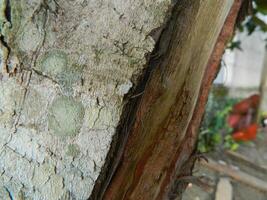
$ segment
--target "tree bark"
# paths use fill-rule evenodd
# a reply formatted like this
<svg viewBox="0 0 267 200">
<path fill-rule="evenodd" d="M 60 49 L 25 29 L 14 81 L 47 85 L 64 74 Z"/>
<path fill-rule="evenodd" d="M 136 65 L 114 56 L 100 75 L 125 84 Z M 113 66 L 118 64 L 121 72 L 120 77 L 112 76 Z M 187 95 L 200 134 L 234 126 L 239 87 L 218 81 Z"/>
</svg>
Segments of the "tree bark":
<svg viewBox="0 0 267 200">
<path fill-rule="evenodd" d="M 149 35 L 164 24 L 172 5 L 171 1 L 153 0 L 58 0 L 1 0 L 0 5 L 0 20 L 1 24 L 0 52 L 2 71 L 0 86 L 0 199 L 9 200 L 18 199 L 59 200 L 77 199 L 82 200 L 88 199 L 106 159 L 114 135 L 122 114 L 124 105 L 128 102 L 126 95 L 132 96 L 130 89 L 137 84 L 137 78 L 141 76 L 147 62 L 146 58 L 152 51 L 155 45 L 155 40 Z M 8 70 L 4 67 L 8 63 Z"/>
<path fill-rule="evenodd" d="M 81 0 L 10 0 L 0 2 L 0 18 L 1 26 L 0 51 L 2 71 L 0 86 L 0 199 L 11 200 L 16 199 L 67 200 L 77 199 L 84 200 L 89 198 L 99 200 L 105 195 L 104 199 L 173 199 L 177 196 L 176 191 L 182 191 L 176 183 L 177 177 L 189 174 L 194 159 L 190 158 L 194 149 L 198 124 L 204 111 L 202 107 L 206 101 L 208 90 L 215 73 L 223 47 L 218 41 L 215 49 L 220 49 L 208 66 L 215 65 L 211 73 L 206 67 L 219 34 L 231 8 L 229 19 L 229 29 L 224 35 L 230 34 L 240 1 L 202 0 L 165 1 L 159 0 L 101 0 L 97 1 Z M 223 45 L 227 36 L 221 36 Z"/>
<path fill-rule="evenodd" d="M 190 175 L 195 157 L 192 155 L 195 149 L 198 129 L 204 110 L 205 104 L 207 100 L 209 89 L 218 70 L 221 57 L 224 51 L 224 47 L 232 35 L 235 23 L 242 1 L 237 0 L 236 2 L 208 1 L 180 2 L 180 5 L 175 8 L 173 19 L 175 24 L 171 33 L 170 45 L 168 51 L 163 60 L 159 63 L 157 67 L 151 74 L 140 103 L 136 115 L 136 119 L 133 126 L 120 164 L 111 183 L 105 195 L 105 199 L 174 199 L 181 196 L 180 192 L 183 190 L 181 186 L 185 186 L 180 182 L 178 177 Z M 215 46 L 214 45 L 221 29 L 223 29 Z M 211 52 L 214 46 L 214 52 L 211 57 Z M 210 9 L 212 12 L 205 12 Z M 163 40 L 167 38 L 160 38 Z"/>
<path fill-rule="evenodd" d="M 260 89 L 260 94 L 261 98 L 260 103 L 258 117 L 258 121 L 260 121 L 260 118 L 261 114 L 267 115 L 267 102 L 266 104 L 267 100 L 267 53 L 265 53 L 265 60 L 261 75 L 261 79 L 260 86 L 259 91 Z"/>
</svg>

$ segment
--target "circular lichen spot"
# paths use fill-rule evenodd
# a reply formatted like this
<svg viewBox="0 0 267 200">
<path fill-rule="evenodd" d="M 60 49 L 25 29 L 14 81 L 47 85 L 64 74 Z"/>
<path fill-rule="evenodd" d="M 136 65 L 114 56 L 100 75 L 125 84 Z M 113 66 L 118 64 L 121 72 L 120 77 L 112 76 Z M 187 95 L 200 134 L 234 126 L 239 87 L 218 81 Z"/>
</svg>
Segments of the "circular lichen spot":
<svg viewBox="0 0 267 200">
<path fill-rule="evenodd" d="M 83 120 L 85 111 L 83 106 L 82 103 L 77 101 L 70 97 L 63 96 L 54 100 L 52 104 L 49 109 L 48 122 L 49 129 L 51 133 L 57 136 L 73 136 L 77 135 L 82 125 Z"/>
<path fill-rule="evenodd" d="M 55 77 L 65 72 L 68 67 L 67 55 L 62 51 L 58 50 L 53 50 L 48 52 L 47 52 L 41 60 L 40 66 L 39 66 L 41 71 L 50 76 Z"/>
<path fill-rule="evenodd" d="M 50 50 L 50 51 L 40 58 L 39 62 L 38 60 L 37 70 L 50 77 L 54 79 L 60 85 L 61 91 L 62 91 L 64 95 L 71 96 L 73 93 L 73 86 L 75 83 L 79 83 L 79 80 L 81 80 L 84 66 L 74 63 L 73 64 L 70 58 L 69 58 L 67 54 L 60 50 Z"/>
<path fill-rule="evenodd" d="M 64 72 L 66 73 L 60 73 L 62 74 L 58 75 L 57 80 L 61 87 L 64 92 L 68 94 L 68 93 L 71 94 L 72 92 L 72 85 L 80 80 L 81 80 L 82 74 L 83 66 L 74 65 L 70 65 L 66 71 Z"/>
<path fill-rule="evenodd" d="M 68 145 L 66 154 L 67 156 L 76 157 L 80 154 L 80 150 L 78 145 L 76 144 L 71 144 L 69 145 Z"/>
<path fill-rule="evenodd" d="M 36 25 L 32 23 L 27 23 L 29 24 L 25 25 L 24 30 L 20 35 L 19 44 L 19 48 L 20 46 L 21 50 L 26 52 L 31 51 L 35 51 L 40 44 L 44 36 L 42 32 L 40 31 Z"/>
</svg>

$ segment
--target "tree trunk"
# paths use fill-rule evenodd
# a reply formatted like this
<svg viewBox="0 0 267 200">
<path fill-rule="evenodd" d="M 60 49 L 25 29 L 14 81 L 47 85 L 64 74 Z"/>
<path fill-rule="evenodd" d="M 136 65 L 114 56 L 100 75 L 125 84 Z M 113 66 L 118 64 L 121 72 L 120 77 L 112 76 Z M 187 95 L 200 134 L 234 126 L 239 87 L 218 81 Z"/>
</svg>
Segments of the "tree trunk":
<svg viewBox="0 0 267 200">
<path fill-rule="evenodd" d="M 267 115 L 267 52 L 266 50 L 265 56 L 265 60 L 261 75 L 260 89 L 261 101 L 259 108 L 259 117 L 262 114 Z"/>
<path fill-rule="evenodd" d="M 145 0 L 76 0 L 1 0 L 0 5 L 0 17 L 1 27 L 0 50 L 2 73 L 0 85 L 0 199 L 9 200 L 37 199 L 42 200 L 84 200 L 89 198 L 99 200 L 105 195 L 104 199 L 151 199 L 176 198 L 176 177 L 183 173 L 182 167 L 190 159 L 197 135 L 190 136 L 188 131 L 197 126 L 189 122 L 197 116 L 197 124 L 203 113 L 203 109 L 196 115 L 196 101 L 201 98 L 199 94 L 200 89 L 209 73 L 206 69 L 207 64 L 216 41 L 231 7 L 233 18 L 229 26 L 232 31 L 238 7 L 234 11 L 234 4 L 240 4 L 240 0 L 233 4 L 234 0 L 185 0 L 179 1 Z M 193 143 L 186 147 L 186 138 L 193 138 Z M 212 82 L 208 81 L 207 86 L 202 86 L 207 89 Z"/>
<path fill-rule="evenodd" d="M 178 177 L 190 175 L 195 158 L 192 154 L 194 153 L 198 129 L 204 110 L 211 84 L 217 73 L 221 57 L 224 51 L 225 46 L 232 35 L 235 23 L 242 1 L 226 2 L 219 1 L 191 2 L 185 1 L 183 7 L 181 2 L 174 10 L 173 20 L 175 24 L 173 28 L 167 54 L 150 76 L 150 78 L 145 90 L 136 114 L 136 119 L 134 124 L 120 165 L 111 183 L 105 196 L 105 199 L 170 199 L 181 198 L 180 192 L 183 191 L 183 184 Z M 228 15 L 226 22 L 214 49 L 214 53 L 210 56 L 218 35 Z M 210 9 L 212 12 L 205 12 Z M 201 85 L 203 74 L 204 78 Z"/>
</svg>

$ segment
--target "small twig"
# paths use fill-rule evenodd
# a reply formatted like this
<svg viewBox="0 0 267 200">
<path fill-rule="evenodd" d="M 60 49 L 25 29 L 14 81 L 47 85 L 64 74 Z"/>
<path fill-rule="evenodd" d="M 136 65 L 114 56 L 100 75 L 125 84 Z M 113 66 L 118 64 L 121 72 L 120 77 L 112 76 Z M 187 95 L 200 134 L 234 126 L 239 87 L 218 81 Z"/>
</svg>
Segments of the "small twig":
<svg viewBox="0 0 267 200">
<path fill-rule="evenodd" d="M 144 91 L 137 94 L 130 97 L 131 99 L 141 96 L 144 92 Z"/>
</svg>

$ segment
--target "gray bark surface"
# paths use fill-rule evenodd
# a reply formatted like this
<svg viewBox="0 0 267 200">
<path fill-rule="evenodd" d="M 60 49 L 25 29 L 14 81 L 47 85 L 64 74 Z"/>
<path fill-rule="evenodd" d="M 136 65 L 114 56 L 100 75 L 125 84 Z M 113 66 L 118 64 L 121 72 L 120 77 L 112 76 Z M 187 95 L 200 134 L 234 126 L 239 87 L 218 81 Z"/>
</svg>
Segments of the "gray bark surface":
<svg viewBox="0 0 267 200">
<path fill-rule="evenodd" d="M 163 25 L 172 5 L 171 0 L 26 0 L 10 0 L 5 11 L 5 1 L 1 0 L 1 43 L 10 51 L 7 60 L 10 76 L 2 75 L 0 83 L 0 199 L 7 200 L 19 199 L 48 200 L 64 200 L 68 199 L 83 200 L 89 197 L 103 165 L 122 112 L 123 106 L 128 102 L 124 97 L 135 84 L 147 61 L 146 56 L 150 54 L 155 46 L 155 41 L 149 34 Z M 5 60 L 6 48 L 1 48 L 1 62 Z M 11 25 L 7 28 L 3 27 L 7 19 Z M 18 67 L 14 58 L 18 58 L 20 64 Z"/>
</svg>

